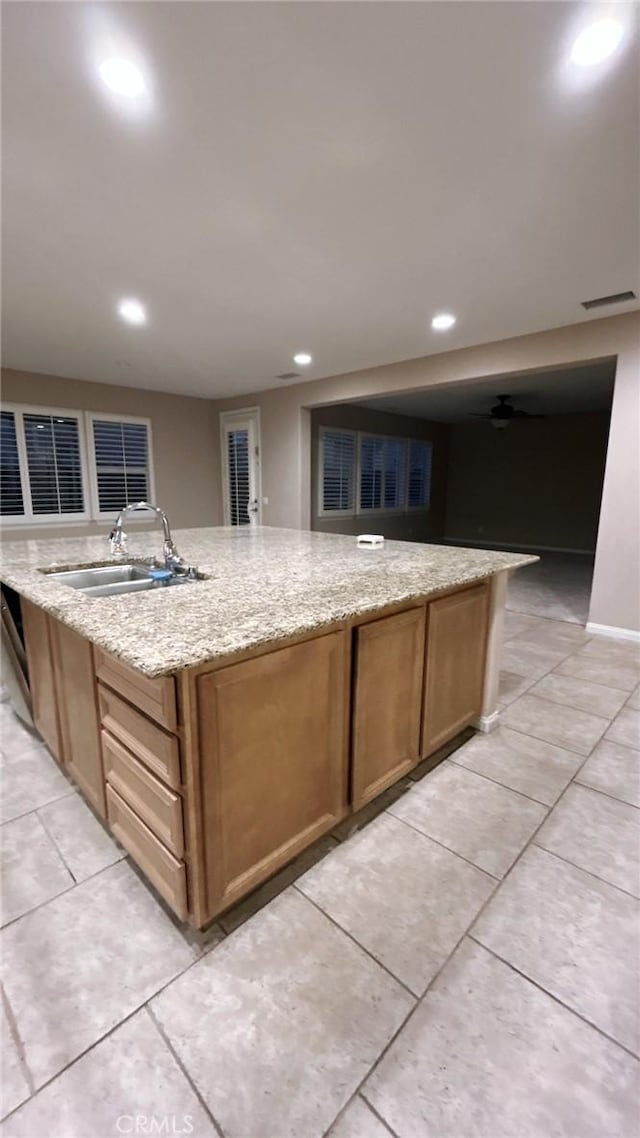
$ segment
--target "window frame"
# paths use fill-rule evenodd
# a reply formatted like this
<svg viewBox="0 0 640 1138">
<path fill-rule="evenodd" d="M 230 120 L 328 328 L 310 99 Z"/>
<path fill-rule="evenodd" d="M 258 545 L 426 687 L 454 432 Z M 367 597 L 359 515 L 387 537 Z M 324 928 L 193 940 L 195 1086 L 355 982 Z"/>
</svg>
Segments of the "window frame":
<svg viewBox="0 0 640 1138">
<path fill-rule="evenodd" d="M 92 520 L 86 435 L 84 412 L 57 407 L 44 407 L 37 405 L 10 403 L 2 403 L 2 410 L 13 413 L 16 427 L 16 437 L 24 512 L 22 515 L 10 514 L 0 516 L 0 524 L 3 529 L 18 527 L 60 526 L 79 525 L 86 524 Z M 75 419 L 78 425 L 78 442 L 82 491 L 84 507 L 83 511 L 48 514 L 34 514 L 29 472 L 28 457 L 24 429 L 24 414 Z"/>
<path fill-rule="evenodd" d="M 318 428 L 317 497 L 317 517 L 322 519 L 354 517 L 401 516 L 422 511 L 426 513 L 431 509 L 432 487 L 433 440 L 416 438 L 412 436 L 403 436 L 331 426 L 322 424 Z M 390 507 L 382 505 L 373 507 L 361 507 L 361 491 L 362 469 L 361 455 L 362 441 L 365 437 L 402 443 L 404 451 L 404 472 L 403 505 Z M 326 433 L 337 433 L 349 435 L 355 439 L 354 456 L 354 504 L 351 510 L 328 510 L 324 508 L 323 496 L 324 474 L 324 437 Z M 429 474 L 429 495 L 426 505 L 409 505 L 410 452 L 412 442 L 428 446 L 430 455 Z M 384 500 L 384 484 L 382 490 L 382 500 Z"/>
<path fill-rule="evenodd" d="M 113 510 L 100 511 L 97 466 L 93 425 L 95 421 L 103 422 L 130 423 L 144 426 L 146 430 L 147 448 L 148 500 L 155 504 L 155 486 L 151 420 L 144 417 L 94 411 L 85 411 L 84 415 L 88 457 L 89 483 L 90 488 L 92 520 L 99 521 L 115 521 Z M 144 510 L 132 515 L 132 521 L 139 522 L 152 521 L 156 518 L 154 512 Z"/>
<path fill-rule="evenodd" d="M 342 518 L 355 516 L 357 506 L 359 499 L 359 432 L 348 428 L 334 427 L 327 425 L 321 425 L 319 429 L 318 444 L 317 508 L 317 516 L 321 518 Z M 336 510 L 326 509 L 324 503 L 324 439 L 327 434 L 340 434 L 351 437 L 353 441 L 353 476 L 352 480 L 353 508 L 345 510 Z"/>
</svg>

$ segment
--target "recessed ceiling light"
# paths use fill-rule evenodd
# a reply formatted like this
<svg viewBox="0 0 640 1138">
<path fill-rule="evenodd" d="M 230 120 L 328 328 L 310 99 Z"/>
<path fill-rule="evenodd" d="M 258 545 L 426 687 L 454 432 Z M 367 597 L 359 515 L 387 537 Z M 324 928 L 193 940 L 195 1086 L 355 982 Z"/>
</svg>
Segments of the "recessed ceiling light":
<svg viewBox="0 0 640 1138">
<path fill-rule="evenodd" d="M 312 363 L 312 357 L 309 353 L 301 352 L 296 354 L 293 358 L 295 363 L 300 366 L 306 366 Z"/>
<path fill-rule="evenodd" d="M 431 322 L 431 325 L 434 330 L 444 331 L 452 327 L 456 322 L 456 318 L 453 314 L 447 313 L 441 313 L 434 316 Z"/>
<path fill-rule="evenodd" d="M 118 312 L 122 319 L 132 324 L 140 325 L 146 323 L 146 311 L 143 305 L 137 299 L 122 299 L 118 305 Z"/>
<path fill-rule="evenodd" d="M 131 60 L 126 58 L 114 57 L 104 61 L 98 68 L 99 74 L 102 80 L 109 89 L 116 94 L 129 98 L 135 98 L 141 95 L 145 90 L 145 81 L 142 73 Z"/>
<path fill-rule="evenodd" d="M 571 58 L 572 62 L 581 66 L 589 66 L 601 62 L 614 52 L 623 38 L 624 30 L 623 26 L 619 21 L 609 18 L 595 22 L 584 29 L 574 42 L 571 52 Z"/>
</svg>

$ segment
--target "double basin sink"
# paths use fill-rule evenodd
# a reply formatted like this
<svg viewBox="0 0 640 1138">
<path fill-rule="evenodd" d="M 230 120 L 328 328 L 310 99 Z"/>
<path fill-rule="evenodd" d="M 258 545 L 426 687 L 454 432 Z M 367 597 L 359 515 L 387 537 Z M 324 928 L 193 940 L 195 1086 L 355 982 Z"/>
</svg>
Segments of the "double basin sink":
<svg viewBox="0 0 640 1138">
<path fill-rule="evenodd" d="M 69 586 L 80 591 L 87 597 L 100 597 L 139 592 L 189 583 L 186 577 L 172 575 L 167 571 L 156 567 L 136 564 L 122 564 L 63 571 L 50 571 L 46 575 L 61 584 Z"/>
</svg>

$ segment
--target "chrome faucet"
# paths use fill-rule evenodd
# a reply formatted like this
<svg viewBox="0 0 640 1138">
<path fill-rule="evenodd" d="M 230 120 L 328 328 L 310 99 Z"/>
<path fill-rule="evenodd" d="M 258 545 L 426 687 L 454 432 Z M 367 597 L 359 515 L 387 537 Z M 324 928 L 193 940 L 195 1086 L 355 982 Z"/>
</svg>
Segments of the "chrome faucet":
<svg viewBox="0 0 640 1138">
<path fill-rule="evenodd" d="M 110 535 L 110 552 L 116 556 L 124 556 L 127 552 L 127 536 L 123 529 L 123 524 L 126 517 L 131 512 L 143 509 L 153 511 L 161 520 L 163 528 L 163 555 L 165 566 L 173 575 L 189 575 L 190 567 L 179 554 L 172 537 L 168 517 L 162 509 L 150 503 L 143 501 L 135 503 L 130 503 L 119 512 Z"/>
</svg>

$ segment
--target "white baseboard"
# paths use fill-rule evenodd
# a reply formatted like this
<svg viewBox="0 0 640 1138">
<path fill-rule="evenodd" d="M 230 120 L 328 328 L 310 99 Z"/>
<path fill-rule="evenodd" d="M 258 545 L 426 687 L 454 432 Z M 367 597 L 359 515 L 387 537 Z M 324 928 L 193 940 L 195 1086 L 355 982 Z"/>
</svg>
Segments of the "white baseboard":
<svg viewBox="0 0 640 1138">
<path fill-rule="evenodd" d="M 483 733 L 491 733 L 498 726 L 500 715 L 500 709 L 497 709 L 489 715 L 482 715 L 473 721 L 472 726 L 477 730 Z"/>
<path fill-rule="evenodd" d="M 473 548 L 483 548 L 510 551 L 538 553 L 539 552 L 547 552 L 573 554 L 595 557 L 595 550 L 591 550 L 563 547 L 555 547 L 539 545 L 533 542 L 527 545 L 508 542 L 485 541 L 480 537 L 467 538 L 446 536 L 441 539 L 442 544 L 449 544 L 464 545 Z"/>
<path fill-rule="evenodd" d="M 617 639 L 628 641 L 640 642 L 640 630 L 629 629 L 615 626 L 611 626 L 590 622 L 586 623 L 586 632 L 596 635 L 602 635 Z"/>
</svg>

